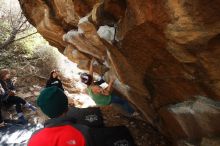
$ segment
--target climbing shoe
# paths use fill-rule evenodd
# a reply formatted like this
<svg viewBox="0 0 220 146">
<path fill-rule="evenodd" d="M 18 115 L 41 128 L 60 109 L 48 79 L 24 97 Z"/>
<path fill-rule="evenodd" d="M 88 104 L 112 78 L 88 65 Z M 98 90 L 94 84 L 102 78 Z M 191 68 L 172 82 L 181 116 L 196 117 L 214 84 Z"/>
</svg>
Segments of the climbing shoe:
<svg viewBox="0 0 220 146">
<path fill-rule="evenodd" d="M 25 106 L 26 107 L 33 111 L 36 111 L 37 108 L 31 104 L 30 103 L 26 103 Z"/>
</svg>

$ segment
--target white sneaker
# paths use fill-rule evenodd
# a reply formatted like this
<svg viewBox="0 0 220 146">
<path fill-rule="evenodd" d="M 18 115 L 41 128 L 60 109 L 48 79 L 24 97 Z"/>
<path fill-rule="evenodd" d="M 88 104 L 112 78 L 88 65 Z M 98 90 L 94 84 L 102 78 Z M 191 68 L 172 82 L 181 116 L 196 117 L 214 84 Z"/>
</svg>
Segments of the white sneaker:
<svg viewBox="0 0 220 146">
<path fill-rule="evenodd" d="M 4 121 L 0 123 L 0 128 L 5 126 L 5 125 Z"/>
<path fill-rule="evenodd" d="M 28 108 L 33 111 L 36 111 L 37 108 L 31 104 L 27 102 L 24 106 L 27 108 Z"/>
</svg>

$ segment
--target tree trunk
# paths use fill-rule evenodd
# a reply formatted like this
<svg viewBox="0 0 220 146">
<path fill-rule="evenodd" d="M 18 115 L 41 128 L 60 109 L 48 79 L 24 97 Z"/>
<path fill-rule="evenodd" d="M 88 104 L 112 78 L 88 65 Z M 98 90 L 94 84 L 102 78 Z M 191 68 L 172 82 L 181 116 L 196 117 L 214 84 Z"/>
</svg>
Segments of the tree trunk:
<svg viewBox="0 0 220 146">
<path fill-rule="evenodd" d="M 26 38 L 31 36 L 38 33 L 37 32 L 37 31 L 27 35 L 23 37 L 19 38 L 16 40 L 15 39 L 18 32 L 18 30 L 14 30 L 16 31 L 12 31 L 11 35 L 9 36 L 7 40 L 0 45 L 0 49 L 4 49 L 5 48 L 12 43 L 16 41 L 19 41 Z"/>
<path fill-rule="evenodd" d="M 17 29 L 13 29 L 9 37 L 0 45 L 0 49 L 1 49 L 5 48 L 9 45 L 14 41 L 16 36 L 18 32 L 18 30 Z"/>
</svg>

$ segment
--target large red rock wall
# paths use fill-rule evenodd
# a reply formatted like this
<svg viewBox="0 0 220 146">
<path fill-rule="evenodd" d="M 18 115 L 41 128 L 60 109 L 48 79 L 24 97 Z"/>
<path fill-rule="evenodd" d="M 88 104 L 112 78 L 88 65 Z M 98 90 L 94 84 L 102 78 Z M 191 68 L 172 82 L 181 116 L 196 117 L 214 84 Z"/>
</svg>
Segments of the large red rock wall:
<svg viewBox="0 0 220 146">
<path fill-rule="evenodd" d="M 218 125 L 220 118 L 220 39 L 220 0 L 116 0 L 29 0 L 19 0 L 22 8 L 29 22 L 33 24 L 41 35 L 70 59 L 78 64 L 80 68 L 86 69 L 92 57 L 96 58 L 100 64 L 96 69 L 98 73 L 106 72 L 106 76 L 113 75 L 117 76 L 118 80 L 115 86 L 141 112 L 145 119 L 169 137 L 176 140 L 178 145 L 182 145 L 185 139 L 199 142 L 205 137 L 213 137 L 220 134 L 220 129 Z M 116 33 L 113 40 L 106 39 L 99 34 L 99 28 L 106 25 L 115 28 Z"/>
</svg>

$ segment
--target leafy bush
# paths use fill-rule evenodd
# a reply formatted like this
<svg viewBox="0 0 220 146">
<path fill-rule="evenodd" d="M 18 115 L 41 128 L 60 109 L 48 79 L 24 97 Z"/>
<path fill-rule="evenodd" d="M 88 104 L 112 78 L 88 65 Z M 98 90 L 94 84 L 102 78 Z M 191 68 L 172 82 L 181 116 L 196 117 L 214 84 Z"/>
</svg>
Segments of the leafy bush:
<svg viewBox="0 0 220 146">
<path fill-rule="evenodd" d="M 50 74 L 51 70 L 56 69 L 58 68 L 59 60 L 59 59 L 61 55 L 59 51 L 55 48 L 50 46 L 38 46 L 38 48 L 37 46 L 33 52 L 33 56 L 31 57 L 35 58 L 38 58 L 36 63 L 35 66 L 36 66 L 40 69 L 39 71 L 42 76 L 46 77 Z"/>
</svg>

